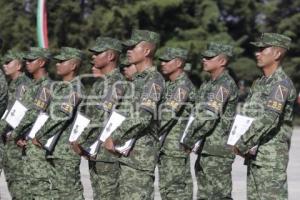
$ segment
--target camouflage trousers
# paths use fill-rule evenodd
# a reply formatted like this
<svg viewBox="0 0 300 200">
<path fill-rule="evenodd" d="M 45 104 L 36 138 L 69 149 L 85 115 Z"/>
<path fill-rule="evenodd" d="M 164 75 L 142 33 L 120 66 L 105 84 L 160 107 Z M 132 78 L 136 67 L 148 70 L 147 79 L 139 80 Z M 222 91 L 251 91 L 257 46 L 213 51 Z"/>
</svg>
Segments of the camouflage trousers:
<svg viewBox="0 0 300 200">
<path fill-rule="evenodd" d="M 270 167 L 262 166 L 258 166 L 253 164 L 249 164 L 247 171 L 247 200 L 274 200 L 272 199 L 280 200 L 288 200 L 287 180 L 287 176 L 286 169 L 281 169 Z"/>
<path fill-rule="evenodd" d="M 52 163 L 45 159 L 45 151 L 42 149 L 33 145 L 30 140 L 27 145 L 26 156 L 27 154 L 24 164 L 24 176 L 26 184 L 29 186 L 25 192 L 24 199 L 28 199 L 45 200 L 59 199 L 52 182 L 50 177 L 54 176 L 54 168 Z"/>
<path fill-rule="evenodd" d="M 162 153 L 160 156 L 159 167 L 159 186 L 162 200 L 191 200 L 193 195 L 193 186 L 190 168 L 190 161 L 189 156 L 183 157 L 175 157 L 167 155 Z"/>
<path fill-rule="evenodd" d="M 49 159 L 48 160 L 52 162 L 54 167 L 54 171 L 53 175 L 55 176 L 50 177 L 51 182 L 53 183 L 53 187 L 56 192 L 57 190 L 58 198 L 58 199 L 71 200 L 82 200 L 84 199 L 83 194 L 83 188 L 80 177 L 80 161 L 81 161 L 79 156 L 77 156 L 77 159 L 61 159 L 57 158 Z"/>
<path fill-rule="evenodd" d="M 232 183 L 231 170 L 232 172 L 232 164 L 234 160 L 233 158 L 220 157 L 204 154 L 198 155 L 195 165 L 195 170 L 198 186 L 197 199 L 202 200 L 212 200 L 231 199 Z"/>
<path fill-rule="evenodd" d="M 120 165 L 119 187 L 120 194 L 120 198 L 118 199 L 127 200 L 150 200 L 154 198 L 154 171 L 147 171 L 136 169 L 122 163 Z"/>
<path fill-rule="evenodd" d="M 119 200 L 119 187 L 118 183 L 119 171 L 120 170 L 118 162 L 109 162 L 93 161 L 89 161 L 90 174 L 93 191 L 93 193 L 94 199 L 109 200 Z"/>
<path fill-rule="evenodd" d="M 11 195 L 12 199 L 22 199 L 24 194 L 24 190 L 25 192 L 27 188 L 27 186 L 25 183 L 24 175 L 23 170 L 25 156 L 22 156 L 22 153 L 23 149 L 17 146 L 14 141 L 8 141 L 5 146 L 4 148 L 3 159 L 3 166 L 7 183 L 9 191 Z"/>
</svg>

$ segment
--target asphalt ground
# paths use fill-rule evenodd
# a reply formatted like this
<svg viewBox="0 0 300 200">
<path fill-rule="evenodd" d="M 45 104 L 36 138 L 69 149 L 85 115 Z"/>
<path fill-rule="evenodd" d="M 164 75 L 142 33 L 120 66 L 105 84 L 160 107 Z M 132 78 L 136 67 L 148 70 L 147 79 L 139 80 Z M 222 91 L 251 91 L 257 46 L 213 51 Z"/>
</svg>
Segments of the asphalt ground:
<svg viewBox="0 0 300 200">
<path fill-rule="evenodd" d="M 292 138 L 292 143 L 290 151 L 290 159 L 288 169 L 288 184 L 289 200 L 298 200 L 300 197 L 300 188 L 299 190 L 300 182 L 300 127 L 295 127 Z M 237 157 L 233 165 L 232 175 L 233 181 L 233 190 L 232 195 L 235 200 L 246 200 L 246 168 L 243 164 L 243 158 Z M 86 160 L 82 159 L 81 166 L 81 177 L 84 187 L 84 195 L 87 200 L 92 200 L 92 191 L 90 182 L 88 168 Z M 0 179 L 0 200 L 9 200 L 11 199 L 10 195 L 8 191 L 4 173 L 2 173 Z M 155 184 L 155 200 L 161 200 L 160 195 L 158 189 L 158 177 L 156 179 Z M 194 179 L 194 198 L 196 195 L 196 190 L 197 184 L 194 177 L 194 173 L 192 170 L 192 174 Z M 196 155 L 191 154 L 191 168 L 196 160 Z M 156 178 L 157 177 L 157 170 L 156 168 Z"/>
</svg>

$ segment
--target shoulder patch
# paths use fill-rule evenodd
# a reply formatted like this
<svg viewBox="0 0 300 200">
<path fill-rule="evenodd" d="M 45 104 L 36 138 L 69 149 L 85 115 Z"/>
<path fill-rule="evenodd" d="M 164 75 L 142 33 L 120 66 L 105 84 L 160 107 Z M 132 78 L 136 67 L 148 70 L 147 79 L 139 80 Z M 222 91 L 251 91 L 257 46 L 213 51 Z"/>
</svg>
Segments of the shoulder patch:
<svg viewBox="0 0 300 200">
<path fill-rule="evenodd" d="M 230 94 L 230 91 L 226 88 L 224 86 L 220 86 L 214 91 L 208 95 L 209 97 L 207 101 L 206 107 L 210 110 L 216 113 L 221 113 L 223 109 L 223 108 L 227 101 Z"/>
<path fill-rule="evenodd" d="M 281 84 L 278 84 L 271 92 L 268 98 L 267 105 L 266 105 L 268 109 L 269 109 L 276 112 L 281 113 L 285 104 L 286 101 L 289 94 L 289 89 L 285 86 Z"/>
<path fill-rule="evenodd" d="M 106 111 L 111 111 L 113 108 L 120 100 L 123 96 L 125 91 L 124 89 L 124 85 L 123 87 L 122 82 L 117 82 L 114 84 L 109 88 L 107 93 L 103 100 L 103 102 L 101 106 L 99 103 L 99 106 L 103 108 Z"/>
<path fill-rule="evenodd" d="M 140 106 L 145 109 L 153 113 L 156 109 L 157 104 L 160 100 L 162 95 L 163 89 L 163 83 L 159 83 L 161 82 L 159 81 L 156 82 L 154 79 L 154 81 L 149 81 L 149 83 L 145 85 L 141 98 L 141 101 Z"/>
<path fill-rule="evenodd" d="M 186 102 L 186 101 L 188 97 L 189 92 L 187 88 L 180 86 L 176 88 L 174 92 L 171 96 L 171 98 L 166 100 L 166 106 L 172 107 L 170 108 L 177 111 L 181 108 L 182 103 Z"/>
<path fill-rule="evenodd" d="M 76 106 L 77 106 L 80 101 L 80 97 L 78 93 L 74 92 L 72 93 L 66 98 L 65 99 L 61 104 L 61 110 L 66 113 L 69 114 L 71 114 Z"/>
<path fill-rule="evenodd" d="M 34 100 L 34 105 L 38 110 L 42 110 L 45 111 L 49 104 L 51 97 L 50 90 L 46 87 L 41 87 L 37 93 L 37 94 Z"/>
</svg>

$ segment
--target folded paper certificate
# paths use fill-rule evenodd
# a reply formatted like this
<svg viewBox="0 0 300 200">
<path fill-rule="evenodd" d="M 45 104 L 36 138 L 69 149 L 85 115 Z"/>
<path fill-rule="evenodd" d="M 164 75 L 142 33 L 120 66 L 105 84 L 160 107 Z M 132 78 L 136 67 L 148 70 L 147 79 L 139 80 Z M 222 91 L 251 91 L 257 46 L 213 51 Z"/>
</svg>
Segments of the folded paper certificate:
<svg viewBox="0 0 300 200">
<path fill-rule="evenodd" d="M 71 133 L 69 139 L 70 142 L 73 142 L 77 140 L 82 133 L 85 128 L 89 125 L 90 121 L 91 120 L 82 114 L 78 112 L 76 116 L 75 122 L 74 122 Z"/>
<path fill-rule="evenodd" d="M 17 100 L 16 100 L 6 117 L 6 121 L 12 128 L 16 128 L 19 124 L 25 115 L 28 109 L 20 102 Z"/>
<path fill-rule="evenodd" d="M 45 143 L 44 148 L 51 152 L 53 151 L 57 141 L 59 137 L 60 133 L 58 133 L 56 134 L 47 140 L 46 145 Z"/>
<path fill-rule="evenodd" d="M 183 143 L 184 139 L 186 136 L 188 132 L 188 130 L 190 127 L 195 118 L 192 114 L 189 118 L 188 122 L 183 133 L 181 138 L 180 143 Z"/>
<path fill-rule="evenodd" d="M 1 119 L 5 119 L 8 113 L 8 109 L 6 109 L 4 113 L 1 118 Z"/>
<path fill-rule="evenodd" d="M 95 156 L 98 153 L 100 145 L 104 142 L 105 142 L 108 137 L 119 127 L 126 118 L 122 115 L 118 113 L 115 111 L 113 111 L 108 121 L 102 131 L 98 140 L 93 143 L 87 150 L 87 151 L 91 156 Z"/>
<path fill-rule="evenodd" d="M 32 139 L 35 138 L 36 133 L 41 129 L 44 124 L 45 124 L 49 117 L 49 115 L 43 112 L 41 112 L 37 118 L 35 122 L 28 135 L 28 138 Z"/>
<path fill-rule="evenodd" d="M 125 156 L 129 156 L 128 155 L 135 141 L 134 139 L 129 139 L 131 140 L 126 141 L 124 145 L 120 146 L 116 146 L 115 149 L 116 151 Z"/>
<path fill-rule="evenodd" d="M 119 127 L 126 118 L 122 115 L 118 113 L 115 111 L 113 111 L 106 125 L 102 131 L 99 139 L 101 142 L 105 142 L 105 141 L 113 132 L 114 131 Z"/>
<path fill-rule="evenodd" d="M 247 130 L 248 130 L 252 123 L 254 119 L 254 118 L 249 117 L 240 115 L 239 114 L 237 115 L 236 116 L 232 126 L 229 137 L 227 143 L 228 145 L 232 145 L 232 146 L 236 144 L 236 143 L 240 138 L 243 134 L 245 134 Z"/>
<path fill-rule="evenodd" d="M 89 147 L 87 151 L 89 154 L 89 155 L 94 156 L 98 153 L 99 148 L 101 144 L 102 143 L 98 140 L 96 141 Z"/>
<path fill-rule="evenodd" d="M 200 140 L 196 142 L 193 147 L 192 152 L 196 152 L 195 153 L 199 150 L 199 148 L 202 142 L 202 140 Z"/>
</svg>

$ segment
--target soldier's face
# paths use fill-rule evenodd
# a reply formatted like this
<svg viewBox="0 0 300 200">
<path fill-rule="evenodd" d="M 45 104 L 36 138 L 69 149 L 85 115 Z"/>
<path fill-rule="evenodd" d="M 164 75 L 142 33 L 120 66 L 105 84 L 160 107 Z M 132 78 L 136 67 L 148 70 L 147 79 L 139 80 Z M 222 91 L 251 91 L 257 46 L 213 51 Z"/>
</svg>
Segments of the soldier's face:
<svg viewBox="0 0 300 200">
<path fill-rule="evenodd" d="M 61 76 L 65 76 L 69 74 L 73 71 L 75 67 L 73 62 L 71 61 L 73 60 L 67 60 L 65 61 L 61 61 L 56 64 L 56 71 L 57 75 Z"/>
<path fill-rule="evenodd" d="M 210 73 L 216 70 L 220 67 L 221 67 L 219 57 L 217 56 L 213 57 L 204 57 L 202 60 L 203 66 L 203 70 Z"/>
<path fill-rule="evenodd" d="M 265 48 L 261 48 L 257 49 L 256 53 L 255 54 L 257 62 L 257 66 L 259 67 L 263 67 L 272 65 L 274 63 L 275 59 L 275 53 L 273 48 L 271 47 L 263 47 Z"/>
<path fill-rule="evenodd" d="M 139 43 L 130 49 L 127 50 L 127 55 L 129 63 L 134 64 L 136 64 L 144 60 L 146 55 L 145 52 L 145 46 L 143 42 L 141 42 Z"/>
<path fill-rule="evenodd" d="M 169 61 L 162 61 L 161 64 L 161 70 L 162 74 L 167 75 L 171 74 L 177 70 L 179 68 L 176 62 L 176 59 L 173 59 Z"/>
<path fill-rule="evenodd" d="M 124 77 L 128 80 L 132 80 L 133 75 L 137 72 L 137 70 L 134 64 L 132 64 L 129 66 L 124 68 L 123 73 Z"/>
<path fill-rule="evenodd" d="M 36 59 L 32 60 L 26 60 L 26 67 L 27 71 L 31 74 L 35 73 L 38 69 L 39 71 L 40 66 L 39 59 Z"/>
<path fill-rule="evenodd" d="M 6 75 L 9 76 L 13 75 L 20 70 L 19 62 L 16 60 L 12 60 L 8 62 L 3 65 L 3 68 Z"/>
<path fill-rule="evenodd" d="M 92 57 L 92 59 L 93 67 L 98 68 L 100 69 L 104 67 L 109 63 L 109 59 L 108 52 L 106 51 L 103 52 L 94 54 Z"/>
</svg>

